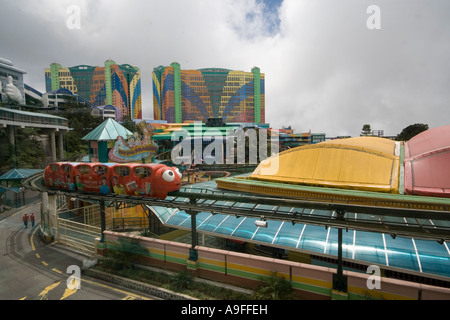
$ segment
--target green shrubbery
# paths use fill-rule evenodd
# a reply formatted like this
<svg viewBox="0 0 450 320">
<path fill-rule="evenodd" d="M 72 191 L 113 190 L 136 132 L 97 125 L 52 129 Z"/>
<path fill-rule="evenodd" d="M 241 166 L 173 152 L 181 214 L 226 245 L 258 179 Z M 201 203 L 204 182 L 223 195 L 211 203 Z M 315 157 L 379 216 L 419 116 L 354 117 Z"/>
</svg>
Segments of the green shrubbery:
<svg viewBox="0 0 450 320">
<path fill-rule="evenodd" d="M 261 283 L 255 290 L 252 296 L 253 299 L 260 300 L 290 300 L 294 298 L 291 283 L 283 277 L 277 275 L 274 271 L 269 278 L 262 278 Z"/>
<path fill-rule="evenodd" d="M 131 279 L 157 286 L 170 290 L 188 295 L 199 299 L 242 300 L 251 299 L 250 295 L 234 290 L 199 281 L 195 281 L 194 277 L 186 271 L 172 274 L 141 268 L 133 264 L 144 249 L 140 247 L 136 239 L 130 239 L 120 238 L 114 247 L 107 250 L 104 258 L 99 260 L 99 262 L 95 268 L 107 272 Z"/>
</svg>

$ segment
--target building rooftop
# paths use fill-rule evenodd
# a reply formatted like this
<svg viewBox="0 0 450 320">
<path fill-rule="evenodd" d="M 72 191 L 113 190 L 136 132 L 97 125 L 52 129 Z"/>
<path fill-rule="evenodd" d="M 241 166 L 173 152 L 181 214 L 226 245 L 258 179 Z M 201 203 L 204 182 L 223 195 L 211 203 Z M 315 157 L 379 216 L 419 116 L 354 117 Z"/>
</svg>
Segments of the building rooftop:
<svg viewBox="0 0 450 320">
<path fill-rule="evenodd" d="M 109 118 L 82 138 L 82 140 L 95 141 L 99 141 L 116 140 L 118 136 L 126 137 L 133 134 L 133 133 L 113 119 Z"/>
<path fill-rule="evenodd" d="M 425 131 L 406 142 L 394 141 L 386 138 L 372 137 L 360 137 L 332 140 L 290 149 L 262 161 L 246 181 L 242 180 L 235 183 L 234 188 L 246 189 L 245 182 L 269 182 L 280 185 L 271 187 L 272 194 L 276 194 L 288 185 L 295 189 L 299 186 L 319 187 L 323 190 L 321 194 L 326 194 L 331 189 L 359 191 L 367 191 L 380 194 L 378 198 L 384 193 L 399 195 L 412 195 L 419 199 L 423 198 L 419 196 L 450 198 L 450 136 L 450 125 Z"/>
<path fill-rule="evenodd" d="M 358 137 L 354 138 L 327 141 L 316 144 L 289 149 L 263 161 L 251 175 L 249 179 L 277 182 L 340 188 L 398 193 L 399 153 L 396 149 L 396 142 L 388 139 L 373 137 Z"/>
<path fill-rule="evenodd" d="M 430 129 L 417 135 L 405 143 L 405 193 L 431 196 L 446 197 L 450 197 L 450 125 Z"/>
<path fill-rule="evenodd" d="M 11 170 L 5 173 L 1 176 L 0 177 L 0 181 L 18 180 L 30 177 L 30 176 L 43 171 L 40 169 L 11 169 Z"/>
</svg>

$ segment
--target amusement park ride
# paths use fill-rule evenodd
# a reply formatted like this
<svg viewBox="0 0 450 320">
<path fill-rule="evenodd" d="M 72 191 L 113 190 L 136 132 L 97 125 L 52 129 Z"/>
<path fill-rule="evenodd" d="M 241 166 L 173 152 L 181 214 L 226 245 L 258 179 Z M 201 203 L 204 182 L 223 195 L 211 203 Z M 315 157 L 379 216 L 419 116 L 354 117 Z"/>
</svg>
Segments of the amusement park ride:
<svg viewBox="0 0 450 320">
<path fill-rule="evenodd" d="M 189 260 L 197 261 L 197 228 L 196 215 L 201 212 L 207 212 L 258 218 L 259 227 L 266 225 L 266 220 L 288 221 L 293 224 L 300 223 L 336 228 L 338 232 L 338 266 L 334 281 L 334 286 L 337 290 L 346 291 L 346 280 L 343 274 L 342 249 L 342 230 L 359 230 L 383 233 L 387 233 L 394 237 L 398 236 L 414 237 L 437 241 L 441 243 L 450 240 L 450 205 L 438 206 L 436 210 L 431 210 L 425 205 L 415 205 L 414 209 L 403 206 L 385 206 L 385 203 L 379 202 L 358 204 L 324 199 L 278 197 L 216 188 L 212 190 L 200 188 L 194 184 L 183 186 L 179 183 L 180 176 L 174 168 L 158 165 L 158 168 L 149 164 L 144 166 L 153 169 L 160 177 L 151 181 L 149 186 L 145 189 L 145 178 L 141 178 L 144 183 L 138 184 L 127 192 L 101 192 L 100 188 L 90 191 L 78 189 L 56 188 L 48 184 L 49 173 L 41 173 L 27 179 L 23 184 L 29 188 L 50 194 L 62 194 L 83 200 L 98 201 L 100 205 L 102 233 L 106 229 L 105 212 L 105 205 L 118 205 L 125 203 L 136 205 L 158 206 L 183 210 L 191 216 L 191 235 L 192 239 Z M 161 193 L 141 192 L 136 190 L 153 190 L 159 188 L 168 194 L 165 198 Z M 163 175 L 171 176 L 168 170 L 174 174 L 174 178 L 171 182 L 164 179 Z M 304 214 L 306 209 L 316 209 L 314 213 Z M 108 164 L 102 164 L 113 171 L 114 165 Z M 95 166 L 100 164 L 92 164 L 91 171 Z M 328 216 L 322 213 L 329 212 Z M 59 163 L 61 168 L 64 164 Z M 227 206 L 223 205 L 226 200 Z"/>
<path fill-rule="evenodd" d="M 279 158 L 268 158 L 247 177 L 227 177 L 215 179 L 216 187 L 203 188 L 196 184 L 182 185 L 182 177 L 177 168 L 160 164 L 64 163 L 53 163 L 46 168 L 45 172 L 31 177 L 23 183 L 26 187 L 50 194 L 62 194 L 86 200 L 94 200 L 100 203 L 103 232 L 106 228 L 105 217 L 105 203 L 112 205 L 123 203 L 180 209 L 191 215 L 191 227 L 192 245 L 190 251 L 190 260 L 196 261 L 197 231 L 196 215 L 202 212 L 256 218 L 257 227 L 264 228 L 267 220 L 275 220 L 334 228 L 338 229 L 338 267 L 334 283 L 337 290 L 346 290 L 346 283 L 342 267 L 342 231 L 350 230 L 374 232 L 398 236 L 411 237 L 436 241 L 441 244 L 450 240 L 450 201 L 447 189 L 430 189 L 439 196 L 414 195 L 414 184 L 410 194 L 401 194 L 399 190 L 409 188 L 407 179 L 402 187 L 403 170 L 408 170 L 408 161 L 417 168 L 409 171 L 418 182 L 417 165 L 424 158 L 423 154 L 403 160 L 403 148 L 400 155 L 394 149 L 398 143 L 383 141 L 370 141 L 370 146 L 377 146 L 379 151 L 360 146 L 369 140 L 360 138 L 339 143 L 325 143 L 299 149 L 297 154 L 308 153 L 308 157 L 301 158 L 302 164 L 297 166 L 294 162 L 301 157 L 290 152 L 280 153 Z M 322 168 L 328 170 L 323 176 L 337 171 L 352 174 L 358 165 L 363 173 L 373 172 L 374 180 L 382 182 L 374 186 L 368 178 L 364 185 L 377 190 L 359 190 L 353 186 L 363 180 L 358 180 L 349 188 L 283 182 L 290 177 L 282 171 L 297 170 L 291 179 L 303 179 L 301 170 L 308 164 L 306 160 L 321 152 L 327 155 L 326 159 L 344 159 L 347 155 L 347 160 L 331 170 L 329 160 Z M 279 176 L 265 174 L 275 160 L 280 167 Z M 449 148 L 428 153 L 434 162 L 436 152 L 445 160 Z M 335 180 L 337 185 L 351 176 L 343 176 L 342 181 Z M 424 168 L 433 170 L 440 167 L 433 165 Z M 345 171 L 345 165 L 350 165 L 352 170 Z M 418 192 L 429 192 L 429 188 Z M 375 170 L 381 167 L 387 170 Z M 378 192 L 380 188 L 387 192 Z M 409 148 L 415 147 L 411 142 Z"/>
<path fill-rule="evenodd" d="M 401 198 L 384 201 L 376 198 L 371 204 L 364 200 L 360 203 L 328 197 L 324 199 L 309 197 L 283 197 L 254 194 L 248 192 L 234 191 L 217 188 L 213 190 L 199 188 L 194 184 L 181 186 L 181 174 L 177 168 L 159 164 L 144 164 L 78 163 L 58 162 L 49 165 L 42 174 L 38 174 L 26 180 L 24 185 L 34 190 L 45 191 L 51 194 L 63 194 L 82 199 L 161 206 L 183 210 L 192 213 L 205 211 L 240 216 L 259 217 L 263 221 L 267 219 L 288 221 L 292 223 L 304 223 L 331 227 L 389 233 L 395 235 L 412 236 L 439 241 L 450 240 L 450 228 L 445 224 L 427 224 L 421 220 L 450 221 L 450 206 L 445 203 L 430 204 L 425 202 L 409 203 L 400 201 Z M 305 209 L 317 209 L 329 212 L 329 216 L 309 214 L 304 216 Z M 408 222 L 391 221 L 388 217 L 408 217 Z M 352 212 L 366 215 L 358 219 L 345 214 Z M 229 201 L 227 207 L 217 202 Z M 223 177 L 215 180 L 221 186 Z M 107 192 L 101 186 L 107 185 Z"/>
</svg>

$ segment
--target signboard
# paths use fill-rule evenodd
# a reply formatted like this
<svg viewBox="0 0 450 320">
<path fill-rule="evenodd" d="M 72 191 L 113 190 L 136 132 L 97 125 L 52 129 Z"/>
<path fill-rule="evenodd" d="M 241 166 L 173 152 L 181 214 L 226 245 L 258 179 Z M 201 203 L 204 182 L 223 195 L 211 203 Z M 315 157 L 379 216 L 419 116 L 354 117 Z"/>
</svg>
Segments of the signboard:
<svg viewBox="0 0 450 320">
<path fill-rule="evenodd" d="M 133 135 L 129 135 L 125 138 L 121 136 L 118 136 L 113 146 L 108 153 L 109 161 L 121 163 L 136 162 L 140 162 L 143 160 L 146 162 L 151 162 L 152 157 L 157 153 L 158 145 L 154 144 L 151 138 L 153 134 L 152 131 L 155 129 L 144 121 L 139 124 L 142 129 L 143 134 L 141 136 L 137 131 Z"/>
</svg>

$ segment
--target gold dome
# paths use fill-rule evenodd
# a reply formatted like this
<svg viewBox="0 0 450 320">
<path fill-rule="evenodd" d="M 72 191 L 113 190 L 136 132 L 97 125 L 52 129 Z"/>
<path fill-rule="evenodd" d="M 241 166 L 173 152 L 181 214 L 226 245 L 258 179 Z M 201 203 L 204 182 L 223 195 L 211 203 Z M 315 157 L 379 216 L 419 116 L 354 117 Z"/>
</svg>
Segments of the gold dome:
<svg viewBox="0 0 450 320">
<path fill-rule="evenodd" d="M 316 186 L 340 188 L 393 193 L 398 193 L 399 183 L 400 157 L 399 143 L 385 138 L 371 137 L 357 137 L 345 139 L 332 140 L 312 145 L 303 146 L 284 151 L 263 161 L 248 178 L 252 180 L 257 180 Z"/>
</svg>

